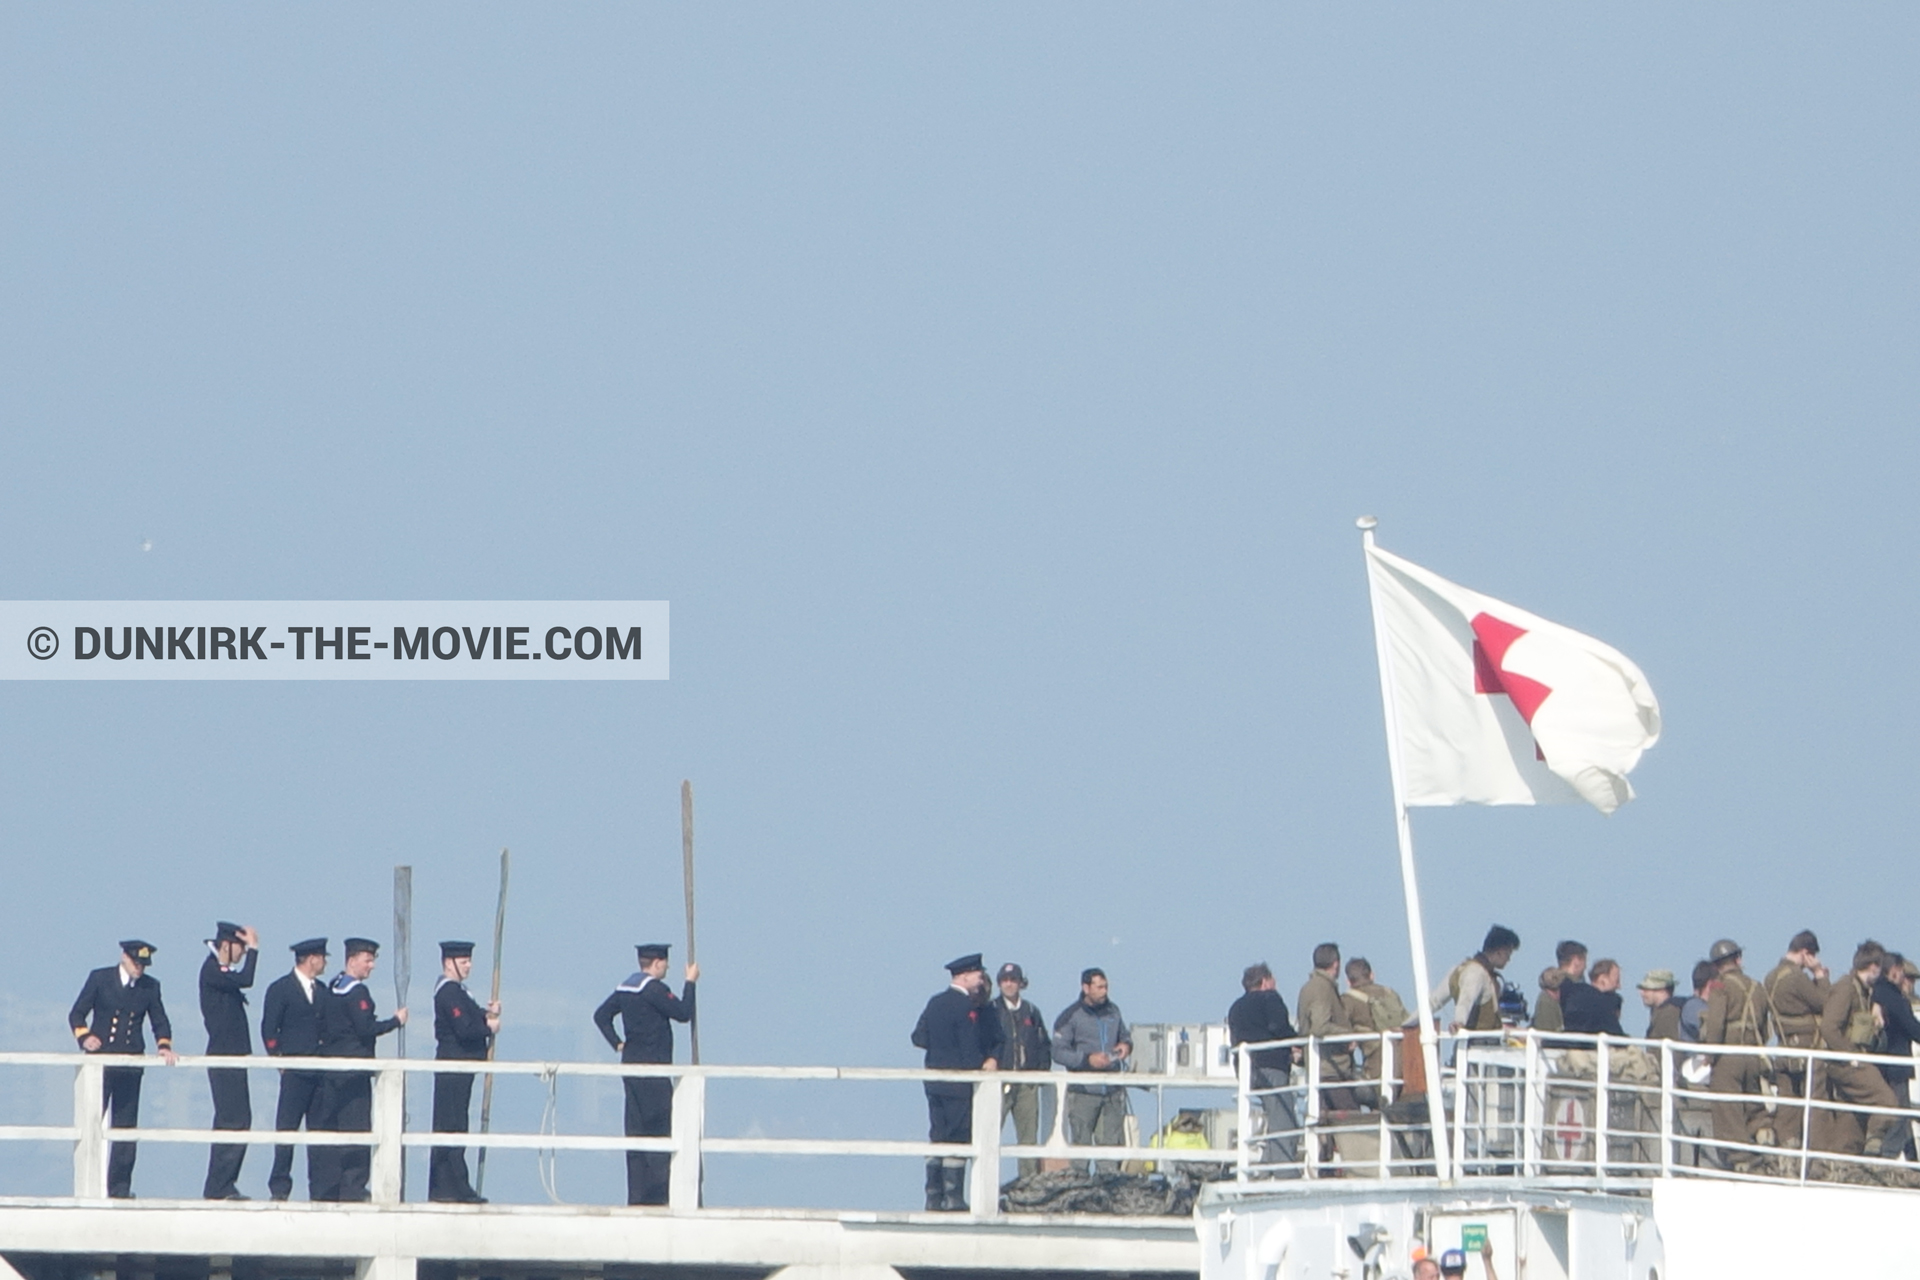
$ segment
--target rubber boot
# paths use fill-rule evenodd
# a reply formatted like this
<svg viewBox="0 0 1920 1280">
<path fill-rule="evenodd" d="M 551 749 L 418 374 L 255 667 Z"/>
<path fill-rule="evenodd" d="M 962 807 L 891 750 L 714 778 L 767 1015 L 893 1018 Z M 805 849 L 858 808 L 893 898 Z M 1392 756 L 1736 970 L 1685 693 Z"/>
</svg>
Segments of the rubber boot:
<svg viewBox="0 0 1920 1280">
<path fill-rule="evenodd" d="M 943 1207 L 948 1212 L 969 1212 L 969 1207 L 966 1201 L 966 1188 L 967 1168 L 964 1162 L 943 1167 L 945 1193 Z"/>
<path fill-rule="evenodd" d="M 926 1173 L 926 1211 L 935 1212 L 944 1210 L 946 1190 L 944 1165 L 941 1159 L 936 1158 L 927 1160 Z"/>
</svg>

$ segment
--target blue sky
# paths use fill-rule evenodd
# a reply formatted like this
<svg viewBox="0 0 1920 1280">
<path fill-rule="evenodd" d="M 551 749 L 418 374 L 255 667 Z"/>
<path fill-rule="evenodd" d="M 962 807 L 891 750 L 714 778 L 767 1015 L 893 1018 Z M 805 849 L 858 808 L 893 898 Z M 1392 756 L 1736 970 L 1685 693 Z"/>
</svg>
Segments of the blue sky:
<svg viewBox="0 0 1920 1280">
<path fill-rule="evenodd" d="M 954 953 L 1025 962 L 1042 1005 L 1065 1005 L 1080 967 L 1102 963 L 1135 1020 L 1218 1018 L 1249 960 L 1270 959 L 1291 992 L 1315 943 L 1334 938 L 1410 987 L 1356 515 L 1371 511 L 1390 550 L 1620 647 L 1648 672 L 1668 725 L 1627 809 L 1416 813 L 1436 968 L 1470 951 L 1491 919 L 1517 928 L 1527 975 L 1570 935 L 1638 970 L 1686 967 L 1722 934 L 1766 957 L 1808 925 L 1838 954 L 1863 936 L 1920 949 L 1907 929 L 1915 556 L 1915 15 L 1908 6 L 1644 5 L 1577 10 L 1141 6 L 13 9 L 0 42 L 0 594 L 8 598 L 670 599 L 677 652 L 667 685 L 17 685 L 0 689 L 0 934 L 8 1047 L 59 1046 L 63 1005 L 122 935 L 153 939 L 176 1014 L 191 1027 L 198 942 L 222 916 L 258 925 L 274 968 L 297 937 L 387 932 L 392 865 L 413 864 L 420 936 L 486 934 L 500 846 L 517 858 L 506 972 L 512 1056 L 592 1054 L 589 1014 L 644 939 L 680 938 L 677 785 L 692 777 L 700 800 L 703 1048 L 714 1061 L 911 1064 L 906 1032 Z M 765 1095 L 728 1123 L 916 1130 L 912 1096 L 890 1097 L 863 1120 Z M 913 1196 L 912 1170 L 861 1174 L 867 1200 Z M 576 1192 L 612 1198 L 610 1164 Z"/>
</svg>

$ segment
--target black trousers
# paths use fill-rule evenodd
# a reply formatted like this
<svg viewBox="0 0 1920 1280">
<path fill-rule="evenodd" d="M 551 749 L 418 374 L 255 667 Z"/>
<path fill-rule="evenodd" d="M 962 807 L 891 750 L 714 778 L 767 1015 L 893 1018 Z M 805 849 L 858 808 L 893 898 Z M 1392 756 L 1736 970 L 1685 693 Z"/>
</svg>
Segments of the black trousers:
<svg viewBox="0 0 1920 1280">
<path fill-rule="evenodd" d="M 630 1078 L 625 1078 L 625 1132 L 627 1136 L 670 1136 L 673 1086 L 671 1080 L 664 1078 Z M 626 1155 L 629 1205 L 663 1205 L 668 1204 L 671 1155 L 665 1152 L 629 1151 Z"/>
<path fill-rule="evenodd" d="M 137 1128 L 143 1069 L 135 1067 L 107 1067 L 103 1074 L 103 1101 L 114 1128 Z M 113 1142 L 110 1149 L 107 1183 L 108 1195 L 113 1198 L 131 1198 L 131 1180 L 137 1152 L 137 1144 L 130 1142 Z"/>
<path fill-rule="evenodd" d="M 247 1070 L 235 1068 L 208 1069 L 208 1075 L 214 1110 L 213 1125 L 214 1129 L 245 1130 L 252 1126 L 252 1114 Z M 202 1195 L 208 1199 L 224 1199 L 236 1193 L 236 1184 L 247 1150 L 246 1144 L 214 1144 L 211 1149 L 208 1170 Z"/>
<path fill-rule="evenodd" d="M 930 1122 L 929 1129 L 929 1142 L 972 1144 L 972 1089 L 966 1085 L 953 1086 L 937 1083 L 925 1085 Z M 945 1091 L 957 1087 L 961 1092 L 955 1093 Z"/>
<path fill-rule="evenodd" d="M 469 1131 L 471 1095 L 475 1076 L 468 1073 L 436 1073 L 434 1080 L 432 1126 L 434 1132 L 465 1133 Z M 431 1148 L 429 1171 L 429 1198 L 436 1200 L 457 1200 L 473 1195 L 464 1147 L 436 1147 Z"/>
<path fill-rule="evenodd" d="M 319 1172 L 310 1172 L 310 1199 L 321 1201 L 368 1201 L 371 1146 L 329 1146 L 315 1149 L 314 1165 Z M 311 1126 L 327 1132 L 371 1132 L 372 1075 L 364 1073 L 328 1073 L 322 1088 L 319 1120 Z"/>
<path fill-rule="evenodd" d="M 322 1101 L 323 1073 L 311 1071 L 282 1070 L 274 1127 L 279 1131 L 297 1131 L 304 1120 L 309 1131 L 321 1130 L 319 1118 Z M 290 1145 L 276 1146 L 269 1182 L 270 1193 L 277 1200 L 287 1200 L 291 1196 L 294 1147 Z M 309 1146 L 308 1151 L 308 1173 L 310 1198 L 316 1185 L 323 1181 L 320 1156 L 327 1149 Z"/>
</svg>

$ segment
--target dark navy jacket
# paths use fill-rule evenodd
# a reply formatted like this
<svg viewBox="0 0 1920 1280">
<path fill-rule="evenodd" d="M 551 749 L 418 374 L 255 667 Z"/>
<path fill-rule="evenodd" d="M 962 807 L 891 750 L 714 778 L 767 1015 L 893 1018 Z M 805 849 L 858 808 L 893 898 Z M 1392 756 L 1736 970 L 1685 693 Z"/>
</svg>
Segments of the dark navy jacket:
<svg viewBox="0 0 1920 1280">
<path fill-rule="evenodd" d="M 71 1010 L 68 1023 L 78 1042 L 90 1035 L 100 1038 L 102 1053 L 139 1054 L 146 1052 L 141 1020 L 150 1022 L 158 1048 L 171 1048 L 171 1024 L 161 999 L 160 982 L 144 973 L 128 985 L 123 978 L 124 971 L 118 964 L 91 971 Z"/>
<path fill-rule="evenodd" d="M 320 1045 L 320 1020 L 323 1002 L 328 998 L 326 984 L 318 978 L 314 979 L 314 1000 L 308 1001 L 297 974 L 288 972 L 270 984 L 264 995 L 261 1029 L 263 1047 L 270 1056 L 317 1057 Z"/>
<path fill-rule="evenodd" d="M 321 1055 L 335 1057 L 374 1057 L 377 1037 L 393 1031 L 400 1025 L 397 1018 L 377 1019 L 373 998 L 364 982 L 342 973 L 333 980 L 321 1005 Z"/>
<path fill-rule="evenodd" d="M 1920 1021 L 1915 1014 L 1911 1003 L 1895 984 L 1883 978 L 1877 981 L 1873 990 L 1873 1000 L 1882 1008 L 1885 1019 L 1885 1054 L 1908 1059 L 1905 1063 L 1878 1063 L 1885 1079 L 1896 1088 L 1903 1106 L 1906 1102 L 1904 1087 L 1914 1074 L 1911 1058 L 1912 1045 L 1920 1039 Z"/>
<path fill-rule="evenodd" d="M 246 1056 L 251 1054 L 251 1038 L 246 1012 L 247 997 L 244 993 L 255 981 L 258 951 L 250 948 L 237 968 L 224 967 L 215 955 L 209 954 L 203 963 L 199 976 L 199 1002 L 208 1036 L 207 1054 L 211 1055 Z"/>
<path fill-rule="evenodd" d="M 930 999 L 912 1035 L 912 1043 L 925 1051 L 924 1064 L 928 1069 L 955 1070 L 978 1070 L 988 1058 L 998 1058 L 1002 1044 L 1001 1021 L 988 1004 L 976 1004 L 972 996 L 956 987 L 950 987 Z M 929 1095 L 971 1096 L 971 1087 L 963 1082 L 928 1082 L 924 1088 Z"/>
<path fill-rule="evenodd" d="M 442 976 L 434 994 L 436 1050 L 435 1058 L 445 1060 L 484 1060 L 493 1035 L 486 1026 L 486 1010 L 474 1000 L 462 983 Z"/>
<path fill-rule="evenodd" d="M 1593 1035 L 1604 1034 L 1625 1037 L 1625 1032 L 1620 1020 L 1622 997 L 1618 991 L 1601 992 L 1588 983 L 1566 983 L 1561 987 L 1560 996 L 1563 1013 L 1563 1031 Z"/>
<path fill-rule="evenodd" d="M 1235 1045 L 1292 1039 L 1296 1036 L 1285 1000 L 1277 990 L 1258 990 L 1245 993 L 1234 1002 L 1227 1015 L 1231 1043 Z M 1252 1051 L 1252 1067 L 1285 1071 L 1291 1068 L 1293 1050 L 1284 1047 Z"/>
<path fill-rule="evenodd" d="M 676 998 L 664 982 L 636 972 L 610 994 L 592 1016 L 607 1042 L 620 1050 L 622 1063 L 669 1063 L 673 1061 L 672 1021 L 690 1022 L 694 1015 L 695 983 L 685 982 L 681 996 Z M 617 1036 L 614 1029 L 616 1013 L 623 1021 L 625 1037 Z"/>
</svg>

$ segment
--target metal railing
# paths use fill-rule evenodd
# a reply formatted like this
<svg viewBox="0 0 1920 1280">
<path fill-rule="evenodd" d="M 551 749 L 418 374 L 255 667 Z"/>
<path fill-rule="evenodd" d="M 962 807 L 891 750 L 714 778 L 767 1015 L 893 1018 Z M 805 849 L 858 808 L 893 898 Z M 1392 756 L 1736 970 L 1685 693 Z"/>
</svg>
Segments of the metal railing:
<svg viewBox="0 0 1920 1280">
<path fill-rule="evenodd" d="M 1274 1042 L 1237 1048 L 1239 1122 L 1234 1174 L 1241 1183 L 1257 1179 L 1507 1177 L 1558 1185 L 1632 1191 L 1660 1178 L 1705 1177 L 1793 1184 L 1828 1182 L 1920 1189 L 1920 1164 L 1902 1157 L 1916 1112 L 1905 1088 L 1893 1089 L 1894 1107 L 1845 1100 L 1832 1091 L 1885 1064 L 1912 1067 L 1915 1059 L 1779 1046 L 1728 1046 L 1528 1031 L 1439 1034 L 1442 1108 L 1430 1108 L 1431 1091 L 1411 1092 L 1396 1064 L 1403 1060 L 1401 1032 L 1365 1033 Z M 1295 1064 L 1282 1080 L 1255 1075 L 1253 1051 L 1291 1051 Z M 1437 1116 L 1448 1126 L 1448 1169 L 1436 1168 L 1431 1125 Z M 1377 1068 L 1371 1078 L 1354 1061 L 1362 1045 Z M 1715 1062 L 1730 1064 L 1715 1088 Z M 1417 1064 L 1416 1040 L 1403 1045 Z"/>
<path fill-rule="evenodd" d="M 1028 1159 L 1094 1162 L 1151 1161 L 1158 1165 L 1230 1165 L 1232 1151 L 1072 1144 L 1067 1136 L 1068 1091 L 1089 1084 L 1142 1088 L 1233 1090 L 1235 1081 L 1138 1073 L 1092 1076 L 1055 1072 L 967 1072 L 880 1068 L 314 1058 L 238 1058 L 181 1055 L 173 1068 L 150 1056 L 0 1053 L 0 1081 L 25 1068 L 68 1068 L 74 1073 L 71 1124 L 0 1124 L 0 1144 L 30 1142 L 71 1143 L 73 1164 L 72 1198 L 87 1201 L 106 1200 L 108 1151 L 114 1143 L 279 1146 L 345 1146 L 371 1148 L 368 1188 L 373 1204 L 401 1203 L 405 1150 L 441 1146 L 557 1152 L 669 1152 L 669 1210 L 680 1214 L 698 1211 L 706 1156 L 970 1158 L 969 1213 L 976 1218 L 999 1217 L 1003 1160 Z M 365 1132 L 157 1127 L 111 1128 L 104 1113 L 104 1072 L 115 1067 L 137 1067 L 153 1073 L 212 1068 L 368 1074 L 372 1075 L 372 1128 Z M 956 1083 L 972 1086 L 973 1142 L 962 1145 L 886 1138 L 732 1137 L 706 1133 L 708 1084 L 718 1081 Z M 670 1137 L 650 1137 L 552 1132 L 438 1133 L 407 1125 L 405 1099 L 407 1075 L 460 1074 L 536 1077 L 554 1091 L 565 1080 L 667 1078 L 674 1081 Z M 1035 1084 L 1053 1090 L 1052 1127 L 1038 1144 L 1003 1143 L 1003 1085 Z"/>
</svg>

